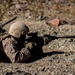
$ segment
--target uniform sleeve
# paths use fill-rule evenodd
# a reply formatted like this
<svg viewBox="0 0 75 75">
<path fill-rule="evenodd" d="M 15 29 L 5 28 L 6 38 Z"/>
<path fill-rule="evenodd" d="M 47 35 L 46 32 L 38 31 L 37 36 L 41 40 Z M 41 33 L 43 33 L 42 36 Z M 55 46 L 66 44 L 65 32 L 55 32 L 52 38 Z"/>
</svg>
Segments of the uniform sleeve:
<svg viewBox="0 0 75 75">
<path fill-rule="evenodd" d="M 14 63 L 15 62 L 25 62 L 31 55 L 29 51 L 25 48 L 22 48 L 19 52 L 17 49 L 15 41 L 14 42 L 11 38 L 7 38 L 3 40 L 2 43 L 4 51 L 7 56 L 10 60 L 10 61 Z"/>
</svg>

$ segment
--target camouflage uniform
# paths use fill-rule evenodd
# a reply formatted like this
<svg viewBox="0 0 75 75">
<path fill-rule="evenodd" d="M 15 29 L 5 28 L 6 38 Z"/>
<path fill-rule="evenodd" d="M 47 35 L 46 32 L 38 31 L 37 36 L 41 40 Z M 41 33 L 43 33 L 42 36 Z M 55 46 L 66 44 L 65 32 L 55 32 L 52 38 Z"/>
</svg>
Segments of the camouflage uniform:
<svg viewBox="0 0 75 75">
<path fill-rule="evenodd" d="M 18 42 L 16 40 L 15 41 L 13 37 L 9 37 L 5 39 L 2 41 L 2 42 L 5 54 L 7 55 L 8 58 L 9 56 L 10 61 L 13 62 L 26 62 L 24 61 L 31 57 L 31 52 L 30 54 L 29 49 L 28 51 L 26 47 L 25 47 L 20 50 L 19 49 L 18 51 L 16 46 Z"/>
<path fill-rule="evenodd" d="M 24 30 L 24 26 L 26 28 L 25 25 L 19 22 L 13 25 L 12 24 L 9 31 L 9 34 L 11 35 L 4 39 L 3 38 L 2 45 L 3 45 L 3 48 L 5 53 L 10 60 L 11 62 L 25 62 L 27 59 L 31 57 L 31 54 L 30 51 L 28 49 L 31 49 L 31 48 L 28 48 L 28 45 L 27 46 L 26 45 L 24 46 L 24 40 L 22 41 L 22 39 L 19 39 L 20 36 L 24 34 L 27 34 L 27 33 L 29 30 L 28 31 L 27 30 Z M 25 32 L 23 33 L 23 30 L 27 32 Z M 19 27 L 23 25 L 23 27 Z M 19 41 L 17 40 L 16 39 L 19 39 Z M 18 27 L 15 27 L 15 26 L 18 26 Z M 16 32 L 18 32 L 18 34 Z M 16 37 L 16 39 L 14 37 Z M 21 46 L 23 46 L 22 48 Z M 19 24 L 17 25 L 17 24 Z M 21 29 L 23 29 L 21 30 Z M 19 37 L 17 38 L 17 37 Z M 17 29 L 16 29 L 17 28 Z M 15 29 L 15 30 L 14 30 Z M 22 32 L 22 33 L 21 32 Z M 23 45 L 22 45 L 23 44 Z M 21 46 L 20 45 L 21 45 Z"/>
</svg>

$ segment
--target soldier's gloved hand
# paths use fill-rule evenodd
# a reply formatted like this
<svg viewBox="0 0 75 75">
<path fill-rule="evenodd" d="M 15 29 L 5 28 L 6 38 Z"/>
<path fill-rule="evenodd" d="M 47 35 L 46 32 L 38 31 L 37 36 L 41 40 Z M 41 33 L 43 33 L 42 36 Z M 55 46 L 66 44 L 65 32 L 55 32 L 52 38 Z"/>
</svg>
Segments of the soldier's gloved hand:
<svg viewBox="0 0 75 75">
<path fill-rule="evenodd" d="M 36 45 L 36 43 L 32 42 L 30 42 L 26 44 L 26 46 L 27 50 L 31 51 Z"/>
</svg>

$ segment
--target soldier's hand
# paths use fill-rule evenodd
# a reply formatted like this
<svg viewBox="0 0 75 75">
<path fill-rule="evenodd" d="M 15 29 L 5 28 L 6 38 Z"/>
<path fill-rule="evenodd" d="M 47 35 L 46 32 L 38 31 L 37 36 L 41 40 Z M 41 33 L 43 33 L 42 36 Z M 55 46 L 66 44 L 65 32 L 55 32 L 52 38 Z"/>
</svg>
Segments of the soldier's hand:
<svg viewBox="0 0 75 75">
<path fill-rule="evenodd" d="M 36 43 L 32 42 L 30 42 L 26 44 L 26 48 L 30 51 L 36 46 Z"/>
</svg>

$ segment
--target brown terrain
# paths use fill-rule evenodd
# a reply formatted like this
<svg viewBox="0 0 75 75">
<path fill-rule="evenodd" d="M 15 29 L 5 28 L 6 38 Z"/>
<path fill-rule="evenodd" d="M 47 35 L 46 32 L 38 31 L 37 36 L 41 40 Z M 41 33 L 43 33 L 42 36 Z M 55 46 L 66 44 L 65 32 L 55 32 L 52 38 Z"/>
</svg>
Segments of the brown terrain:
<svg viewBox="0 0 75 75">
<path fill-rule="evenodd" d="M 0 24 L 2 24 L 9 20 L 10 19 L 15 16 L 18 18 L 10 23 L 9 23 L 5 26 L 2 28 L 5 29 L 8 33 L 9 28 L 11 24 L 17 21 L 22 21 L 28 26 L 30 30 L 29 34 L 34 36 L 30 39 L 38 44 L 38 46 L 33 53 L 33 56 L 25 63 L 9 63 L 5 57 L 4 55 L 2 59 L 0 56 L 0 75 L 75 75 L 75 0 L 4 0 L 0 0 Z M 52 24 L 51 20 L 54 22 L 53 25 L 49 23 L 46 23 L 50 21 Z M 55 19 L 59 19 L 55 21 L 53 21 Z"/>
</svg>

